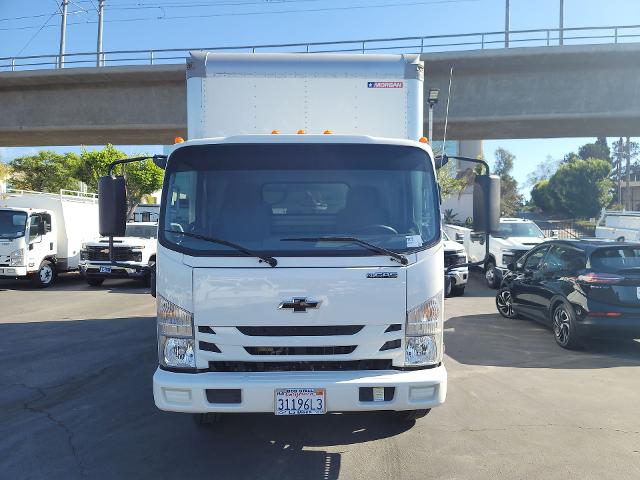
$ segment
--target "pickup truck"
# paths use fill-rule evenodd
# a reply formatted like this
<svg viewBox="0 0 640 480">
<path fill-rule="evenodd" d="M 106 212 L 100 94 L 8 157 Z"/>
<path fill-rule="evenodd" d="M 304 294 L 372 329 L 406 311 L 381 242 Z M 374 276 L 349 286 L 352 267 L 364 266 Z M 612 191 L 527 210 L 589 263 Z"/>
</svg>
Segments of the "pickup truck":
<svg viewBox="0 0 640 480">
<path fill-rule="evenodd" d="M 442 232 L 444 252 L 445 280 L 445 297 L 456 296 L 463 296 L 468 279 L 468 267 L 463 265 L 467 263 L 467 255 L 463 245 L 457 242 L 451 240 L 444 230 Z M 447 268 L 455 266 L 456 267 L 450 268 L 447 272 Z"/>
<path fill-rule="evenodd" d="M 536 245 L 546 240 L 544 233 L 533 221 L 517 218 L 501 218 L 499 231 L 490 236 L 489 260 L 485 264 L 484 269 L 486 282 L 489 287 L 495 289 L 499 287 L 509 264 L 515 262 L 525 253 Z M 486 251 L 484 234 L 478 234 L 467 228 L 450 225 L 445 225 L 445 230 L 450 237 L 463 244 L 471 262 L 479 261 L 484 258 Z"/>
<path fill-rule="evenodd" d="M 80 261 L 79 270 L 90 286 L 101 286 L 106 278 L 130 278 L 142 280 L 146 283 L 152 283 L 155 269 L 157 246 L 157 222 L 135 222 L 126 224 L 125 237 L 114 237 L 114 260 L 123 265 L 115 266 L 111 265 L 107 238 L 101 238 L 95 241 L 83 244 L 80 254 Z"/>
</svg>

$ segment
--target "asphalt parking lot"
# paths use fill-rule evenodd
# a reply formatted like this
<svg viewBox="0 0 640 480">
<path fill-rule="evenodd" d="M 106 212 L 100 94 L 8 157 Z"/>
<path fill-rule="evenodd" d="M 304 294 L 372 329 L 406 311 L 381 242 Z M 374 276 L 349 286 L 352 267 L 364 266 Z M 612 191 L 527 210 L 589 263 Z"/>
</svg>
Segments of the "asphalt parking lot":
<svg viewBox="0 0 640 480">
<path fill-rule="evenodd" d="M 640 344 L 636 341 L 598 342 L 587 351 L 571 352 L 557 348 L 550 331 L 527 320 L 504 320 L 495 313 L 493 294 L 474 277 L 465 297 L 446 299 L 446 363 L 450 377 L 447 403 L 413 425 L 393 423 L 387 416 L 364 414 L 293 418 L 258 415 L 232 416 L 210 429 L 198 429 L 188 416 L 159 412 L 153 404 L 151 378 L 156 366 L 154 299 L 139 285 L 124 281 L 108 281 L 103 288 L 91 288 L 72 274 L 48 290 L 35 291 L 23 283 L 0 281 L 0 478 L 25 479 L 205 478 L 216 479 L 426 479 L 533 479 L 640 479 Z"/>
</svg>

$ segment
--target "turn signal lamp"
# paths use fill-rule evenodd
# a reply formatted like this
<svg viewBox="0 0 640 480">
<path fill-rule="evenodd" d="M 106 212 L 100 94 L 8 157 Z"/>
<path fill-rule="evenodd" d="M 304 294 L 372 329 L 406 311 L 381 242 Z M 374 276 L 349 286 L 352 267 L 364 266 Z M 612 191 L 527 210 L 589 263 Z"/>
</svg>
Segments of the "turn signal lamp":
<svg viewBox="0 0 640 480">
<path fill-rule="evenodd" d="M 330 130 L 325 130 L 323 133 L 326 135 L 330 135 L 334 133 Z"/>
<path fill-rule="evenodd" d="M 179 137 L 175 137 L 174 142 L 174 144 L 183 143 L 185 141 L 184 138 L 177 136 Z"/>
<path fill-rule="evenodd" d="M 307 132 L 303 129 L 301 129 L 297 131 L 297 134 L 304 134 Z"/>
<path fill-rule="evenodd" d="M 276 129 L 275 129 L 271 131 L 271 134 L 275 135 L 280 134 L 280 131 Z"/>
<path fill-rule="evenodd" d="M 424 143 L 428 144 L 429 142 L 427 137 L 420 137 L 419 141 L 420 143 Z"/>
</svg>

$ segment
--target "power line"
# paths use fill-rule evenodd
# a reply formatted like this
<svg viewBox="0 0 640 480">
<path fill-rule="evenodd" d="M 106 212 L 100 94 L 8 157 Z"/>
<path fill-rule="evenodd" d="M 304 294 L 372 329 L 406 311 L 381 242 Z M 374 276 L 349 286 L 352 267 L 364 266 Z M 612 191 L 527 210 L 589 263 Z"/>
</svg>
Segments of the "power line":
<svg viewBox="0 0 640 480">
<path fill-rule="evenodd" d="M 47 25 L 50 20 L 58 13 L 58 9 L 51 14 L 49 16 L 45 22 L 42 25 L 26 43 L 22 48 L 17 54 L 16 56 L 20 56 L 23 52 L 31 43 L 37 36 Z"/>
</svg>

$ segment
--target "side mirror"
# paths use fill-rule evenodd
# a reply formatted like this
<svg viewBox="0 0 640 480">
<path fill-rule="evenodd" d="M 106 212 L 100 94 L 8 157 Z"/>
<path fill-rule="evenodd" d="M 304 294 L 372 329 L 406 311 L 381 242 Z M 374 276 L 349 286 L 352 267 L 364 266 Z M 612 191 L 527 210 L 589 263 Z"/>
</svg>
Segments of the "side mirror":
<svg viewBox="0 0 640 480">
<path fill-rule="evenodd" d="M 38 234 L 41 235 L 45 235 L 47 232 L 46 224 L 43 219 L 39 225 L 38 228 Z"/>
<path fill-rule="evenodd" d="M 164 169 L 162 170 L 166 169 L 167 162 L 168 158 L 166 155 L 154 155 L 152 159 L 153 163 L 159 168 Z"/>
<path fill-rule="evenodd" d="M 476 175 L 474 182 L 473 201 L 473 228 L 475 232 L 486 233 L 493 233 L 499 229 L 500 209 L 500 178 L 495 175 Z"/>
<path fill-rule="evenodd" d="M 464 243 L 464 235 L 461 233 L 456 233 L 455 236 L 455 241 L 459 243 Z"/>
<path fill-rule="evenodd" d="M 125 179 L 121 176 L 115 177 L 109 176 L 99 177 L 98 189 L 99 193 L 98 201 L 99 207 L 99 231 L 100 235 L 109 237 L 120 236 L 124 236 L 126 227 L 126 198 Z"/>
</svg>

